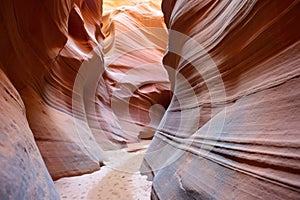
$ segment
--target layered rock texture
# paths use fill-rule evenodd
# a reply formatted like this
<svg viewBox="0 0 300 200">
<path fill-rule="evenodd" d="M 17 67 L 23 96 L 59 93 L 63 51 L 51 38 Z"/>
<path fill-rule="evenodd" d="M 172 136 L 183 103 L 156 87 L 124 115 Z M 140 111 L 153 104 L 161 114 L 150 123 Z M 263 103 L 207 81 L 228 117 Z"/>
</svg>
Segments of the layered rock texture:
<svg viewBox="0 0 300 200">
<path fill-rule="evenodd" d="M 142 138 L 151 138 L 170 100 L 170 91 L 168 75 L 161 62 L 167 40 L 167 33 L 160 7 L 160 2 L 138 1 L 127 3 L 128 6 L 116 9 L 107 8 L 104 18 L 104 33 L 107 38 L 103 44 L 104 36 L 101 31 L 102 25 L 102 1 L 97 0 L 85 1 L 43 1 L 31 0 L 26 2 L 16 1 L 7 1 L 2 3 L 0 16 L 1 36 L 0 42 L 2 49 L 0 57 L 3 94 L 1 129 L 2 144 L 1 149 L 1 169 L 2 176 L 0 197 L 17 198 L 21 196 L 31 199 L 57 198 L 51 178 L 55 180 L 61 177 L 77 175 L 97 170 L 104 158 L 102 148 L 111 149 L 123 147 L 127 142 L 135 142 Z M 115 8 L 121 4 L 116 1 L 111 4 Z M 106 59 L 103 58 L 103 46 Z M 12 189 L 14 184 L 16 190 Z"/>
<path fill-rule="evenodd" d="M 167 71 L 162 64 L 162 58 L 166 47 L 167 37 L 167 32 L 160 7 L 161 1 L 144 1 L 128 2 L 126 6 L 120 1 L 104 1 L 103 33 L 106 37 L 103 44 L 105 59 L 104 58 L 105 71 L 103 75 L 107 88 L 109 98 L 103 101 L 111 109 L 118 120 L 124 136 L 127 142 L 136 142 L 140 138 L 151 138 L 162 116 L 170 101 L 171 96 L 170 87 Z M 115 6 L 120 6 L 115 9 L 111 9 Z M 110 134 L 113 132 L 110 128 Z M 111 6 L 104 6 L 107 4 Z"/>
<path fill-rule="evenodd" d="M 59 199 L 52 181 L 61 177 L 79 175 L 97 170 L 105 158 L 104 151 L 124 147 L 128 143 L 154 137 L 146 154 L 141 169 L 153 182 L 151 199 L 299 199 L 300 193 L 300 115 L 300 34 L 298 26 L 300 15 L 300 4 L 298 0 L 242 0 L 238 1 L 188 0 L 150 0 L 65 0 L 27 0 L 8 0 L 1 3 L 0 26 L 0 104 L 0 195 L 1 199 Z"/>
<path fill-rule="evenodd" d="M 142 170 L 153 179 L 152 199 L 298 199 L 300 195 L 300 141 L 299 132 L 300 94 L 299 90 L 300 82 L 300 34 L 298 26 L 300 15 L 300 1 L 281 1 L 277 0 L 261 1 L 232 1 L 164 0 L 162 6 L 166 24 L 169 29 L 169 40 L 166 54 L 163 63 L 175 70 L 168 70 L 174 91 L 173 98 L 145 156 Z"/>
<path fill-rule="evenodd" d="M 76 91 L 74 87 L 79 69 L 84 61 L 93 60 L 93 49 L 99 45 L 103 38 L 100 28 L 102 9 L 101 1 L 44 1 L 32 0 L 24 2 L 19 0 L 2 2 L 0 19 L 1 33 L 1 53 L 0 57 L 1 67 L 19 93 L 12 87 L 7 88 L 3 94 L 7 95 L 10 103 L 2 104 L 2 125 L 1 137 L 7 140 L 1 152 L 1 172 L 8 174 L 0 178 L 10 175 L 12 181 L 1 181 L 1 188 L 7 189 L 0 196 L 11 198 L 9 190 L 13 181 L 16 188 L 27 187 L 29 199 L 44 199 L 39 197 L 44 193 L 45 198 L 51 192 L 54 199 L 56 193 L 52 191 L 53 183 L 45 169 L 44 162 L 53 179 L 90 172 L 99 169 L 99 164 L 102 160 L 101 150 L 97 144 L 89 127 L 89 120 L 85 118 L 95 118 L 94 113 L 89 113 L 89 107 L 95 107 L 95 98 L 87 93 L 93 88 L 87 88 L 89 83 L 81 73 L 79 86 Z M 100 48 L 98 54 L 98 66 L 104 66 Z M 34 142 L 33 136 L 43 158 L 41 159 Z M 24 190 L 12 195 L 26 195 Z M 19 94 L 25 105 L 25 110 Z M 89 68 L 94 67 L 90 63 Z M 40 180 L 45 180 L 42 184 Z"/>
</svg>

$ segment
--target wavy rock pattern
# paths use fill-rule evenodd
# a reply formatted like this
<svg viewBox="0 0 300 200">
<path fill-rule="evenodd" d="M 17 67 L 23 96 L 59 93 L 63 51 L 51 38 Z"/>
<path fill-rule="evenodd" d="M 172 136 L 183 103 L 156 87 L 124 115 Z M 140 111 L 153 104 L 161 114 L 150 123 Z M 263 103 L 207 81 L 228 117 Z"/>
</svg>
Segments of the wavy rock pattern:
<svg viewBox="0 0 300 200">
<path fill-rule="evenodd" d="M 281 1 L 277 0 L 259 1 L 230 1 L 164 0 L 162 6 L 166 24 L 169 29 L 168 51 L 164 58 L 164 64 L 172 67 L 176 72 L 168 73 L 173 80 L 174 96 L 166 113 L 145 156 L 142 168 L 143 172 L 153 178 L 152 199 L 298 199 L 300 195 L 300 148 L 299 131 L 300 95 L 299 91 L 300 79 L 300 36 L 298 26 L 300 15 L 300 1 Z"/>
<path fill-rule="evenodd" d="M 83 101 L 95 107 L 95 98 L 93 97 L 81 100 L 88 89 L 85 85 L 81 85 L 82 89 L 75 92 L 73 86 L 83 61 L 92 60 L 92 51 L 103 39 L 101 32 L 101 1 L 48 1 L 30 0 L 25 2 L 17 0 L 2 2 L 0 19 L 1 33 L 0 43 L 2 48 L 0 58 L 4 71 L 20 94 L 24 102 L 28 121 L 35 138 L 37 144 L 52 178 L 56 179 L 60 177 L 81 174 L 99 169 L 99 164 L 102 160 L 101 151 L 89 129 L 89 125 L 84 120 L 76 119 L 81 117 L 92 116 L 96 113 L 89 113 L 88 107 L 78 111 L 73 105 L 80 105 Z M 87 77 L 81 77 L 84 81 Z M 101 48 L 99 54 L 101 59 Z M 72 116 L 76 114 L 77 118 Z"/>
<path fill-rule="evenodd" d="M 169 81 L 167 72 L 161 63 L 161 59 L 165 50 L 167 39 L 167 32 L 164 24 L 163 17 L 160 7 L 161 1 L 133 1 L 129 2 L 115 1 L 104 1 L 103 33 L 106 37 L 103 44 L 105 58 L 104 62 L 106 70 L 103 75 L 107 87 L 108 95 L 103 95 L 110 97 L 102 100 L 107 107 L 111 108 L 123 132 L 115 135 L 123 134 L 123 138 L 128 142 L 135 142 L 140 138 L 151 138 L 162 116 L 170 101 L 171 94 Z M 116 132 L 111 129 L 107 130 L 110 132 Z"/>
<path fill-rule="evenodd" d="M 40 154 L 37 146 L 35 143 L 33 135 L 29 127 L 26 117 L 24 104 L 16 90 L 5 75 L 1 69 L 0 72 L 0 97 L 1 95 L 0 101 L 1 105 L 0 110 L 0 162 L 0 193 L 1 199 L 60 199 L 55 189 L 54 184 L 48 172 Z"/>
<path fill-rule="evenodd" d="M 160 1 L 134 0 L 130 1 L 114 0 L 104 2 L 103 36 L 101 32 L 102 1 L 86 0 L 49 1 L 25 0 L 3 1 L 0 8 L 0 47 L 0 92 L 2 105 L 0 115 L 0 196 L 9 199 L 59 199 L 51 178 L 55 179 L 95 171 L 104 158 L 100 146 L 107 149 L 119 148 L 140 138 L 151 138 L 158 124 L 157 131 L 144 159 L 142 171 L 153 179 L 152 199 L 298 199 L 300 195 L 300 146 L 299 133 L 300 93 L 298 88 L 300 84 L 300 36 L 298 28 L 300 5 L 298 0 L 242 0 L 238 1 L 188 0 L 163 0 L 164 21 L 169 30 L 167 50 L 163 60 L 164 68 L 160 61 L 165 50 L 167 34 L 159 8 Z"/>
</svg>

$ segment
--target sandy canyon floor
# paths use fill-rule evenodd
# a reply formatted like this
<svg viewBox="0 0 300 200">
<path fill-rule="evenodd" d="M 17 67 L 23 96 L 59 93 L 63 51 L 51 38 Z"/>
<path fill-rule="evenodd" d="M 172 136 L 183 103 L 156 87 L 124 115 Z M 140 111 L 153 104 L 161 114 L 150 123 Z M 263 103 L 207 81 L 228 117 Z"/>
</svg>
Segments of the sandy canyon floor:
<svg viewBox="0 0 300 200">
<path fill-rule="evenodd" d="M 55 185 L 59 193 L 62 200 L 66 199 L 79 200 L 85 199 L 86 200 L 134 200 L 146 200 L 150 199 L 150 194 L 152 182 L 146 180 L 146 176 L 142 176 L 139 171 L 139 168 L 146 150 L 150 141 L 145 141 L 135 144 L 129 144 L 128 148 L 114 151 L 107 151 L 108 161 L 104 162 L 105 166 L 102 166 L 100 170 L 93 173 L 79 176 L 64 178 L 55 181 Z"/>
</svg>

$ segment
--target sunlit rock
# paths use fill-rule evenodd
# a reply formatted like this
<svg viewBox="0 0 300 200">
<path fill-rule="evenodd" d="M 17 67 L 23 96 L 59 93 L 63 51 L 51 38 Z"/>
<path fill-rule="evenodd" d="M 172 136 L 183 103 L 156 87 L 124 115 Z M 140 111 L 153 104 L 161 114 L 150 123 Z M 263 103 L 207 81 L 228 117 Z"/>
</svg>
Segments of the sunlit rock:
<svg viewBox="0 0 300 200">
<path fill-rule="evenodd" d="M 104 59 L 105 71 L 103 75 L 108 91 L 109 99 L 101 99 L 105 104 L 111 108 L 123 132 L 127 142 L 136 142 L 140 138 L 151 138 L 153 135 L 169 103 L 171 96 L 169 78 L 166 70 L 163 66 L 161 61 L 166 47 L 167 37 L 167 31 L 163 19 L 163 15 L 160 8 L 160 1 L 137 1 L 133 2 L 111 1 L 104 1 L 103 32 L 105 36 L 104 44 Z M 109 8 L 104 5 L 110 4 Z"/>
</svg>

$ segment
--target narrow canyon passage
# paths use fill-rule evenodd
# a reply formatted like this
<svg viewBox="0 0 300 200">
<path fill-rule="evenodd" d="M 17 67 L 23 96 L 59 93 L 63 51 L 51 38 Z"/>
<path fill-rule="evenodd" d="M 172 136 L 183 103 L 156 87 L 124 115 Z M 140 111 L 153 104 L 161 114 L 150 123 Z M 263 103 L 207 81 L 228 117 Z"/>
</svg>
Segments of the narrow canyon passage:
<svg viewBox="0 0 300 200">
<path fill-rule="evenodd" d="M 103 130 L 109 140 L 113 139 L 117 142 L 108 142 L 102 137 L 98 139 L 102 151 L 101 156 L 106 157 L 100 170 L 87 175 L 76 176 L 58 179 L 54 183 L 61 199 L 112 199 L 145 200 L 150 199 L 152 182 L 146 180 L 147 176 L 141 174 L 140 170 L 145 152 L 167 107 L 171 99 L 170 83 L 168 75 L 162 64 L 163 54 L 165 50 L 167 39 L 167 31 L 164 25 L 162 12 L 160 8 L 161 1 L 149 1 L 130 3 L 131 2 L 104 1 L 103 25 L 102 30 L 105 37 L 102 44 L 98 46 L 99 50 L 103 48 L 104 70 L 101 74 L 97 93 L 111 98 L 107 99 L 100 98 L 96 100 L 101 109 L 98 118 L 102 126 L 108 128 Z M 90 73 L 86 78 L 92 77 L 92 73 L 99 73 L 99 71 L 92 71 L 92 65 L 101 66 L 101 59 L 97 58 L 94 62 L 84 61 L 89 71 L 81 74 Z M 115 122 L 116 126 L 110 126 Z"/>
<path fill-rule="evenodd" d="M 0 9 L 0 200 L 48 200 L 71 199 L 99 200 L 106 199 L 129 200 L 277 200 L 299 200 L 300 188 L 300 0 L 294 0 L 25 0 L 2 0 Z"/>
</svg>

